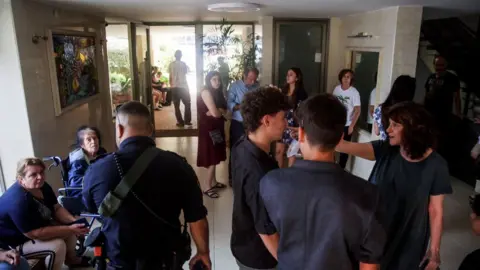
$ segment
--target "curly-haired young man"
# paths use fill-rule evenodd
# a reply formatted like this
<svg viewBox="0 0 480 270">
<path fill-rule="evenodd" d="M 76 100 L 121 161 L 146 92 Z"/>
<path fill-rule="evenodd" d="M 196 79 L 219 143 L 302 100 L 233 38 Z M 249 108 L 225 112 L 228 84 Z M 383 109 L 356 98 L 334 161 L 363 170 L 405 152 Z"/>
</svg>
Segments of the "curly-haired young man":
<svg viewBox="0 0 480 270">
<path fill-rule="evenodd" d="M 280 139 L 286 126 L 285 112 L 288 108 L 288 104 L 283 94 L 275 88 L 268 87 L 246 93 L 240 107 L 246 134 L 234 146 L 232 154 L 232 176 L 234 199 L 231 242 L 231 249 L 241 270 L 262 269 L 274 269 L 277 263 L 276 258 L 276 252 L 278 244 L 278 235 L 276 229 L 273 225 L 258 194 L 260 180 L 268 171 L 278 168 L 277 162 L 269 153 L 271 143 Z"/>
</svg>

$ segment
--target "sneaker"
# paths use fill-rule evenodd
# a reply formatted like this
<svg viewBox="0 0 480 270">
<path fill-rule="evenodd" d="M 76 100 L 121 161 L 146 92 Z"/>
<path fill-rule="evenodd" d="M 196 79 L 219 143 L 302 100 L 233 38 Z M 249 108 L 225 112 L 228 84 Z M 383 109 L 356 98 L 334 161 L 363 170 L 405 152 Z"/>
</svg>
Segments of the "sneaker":
<svg viewBox="0 0 480 270">
<path fill-rule="evenodd" d="M 190 122 L 185 123 L 186 126 L 192 126 L 192 123 Z"/>
<path fill-rule="evenodd" d="M 184 127 L 184 124 L 182 123 L 177 123 L 176 126 L 179 127 Z"/>
</svg>

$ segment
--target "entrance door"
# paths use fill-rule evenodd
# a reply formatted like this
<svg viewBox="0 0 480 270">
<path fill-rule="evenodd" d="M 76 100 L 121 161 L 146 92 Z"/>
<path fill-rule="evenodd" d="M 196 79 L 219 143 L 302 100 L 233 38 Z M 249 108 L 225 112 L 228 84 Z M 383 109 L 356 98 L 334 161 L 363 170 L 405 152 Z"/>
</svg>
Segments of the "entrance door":
<svg viewBox="0 0 480 270">
<path fill-rule="evenodd" d="M 150 55 L 150 31 L 148 26 L 141 24 L 133 24 L 131 33 L 132 49 L 135 79 L 135 84 L 133 98 L 147 106 L 151 110 L 152 123 L 155 123 L 154 114 L 154 107 L 152 93 L 152 87 Z"/>
<path fill-rule="evenodd" d="M 325 80 L 326 38 L 327 21 L 275 21 L 275 27 L 276 46 L 275 51 L 275 65 L 274 74 L 275 81 L 278 86 L 284 86 L 286 79 L 286 75 L 289 69 L 296 66 L 302 70 L 305 89 L 309 94 L 325 92 Z"/>
</svg>

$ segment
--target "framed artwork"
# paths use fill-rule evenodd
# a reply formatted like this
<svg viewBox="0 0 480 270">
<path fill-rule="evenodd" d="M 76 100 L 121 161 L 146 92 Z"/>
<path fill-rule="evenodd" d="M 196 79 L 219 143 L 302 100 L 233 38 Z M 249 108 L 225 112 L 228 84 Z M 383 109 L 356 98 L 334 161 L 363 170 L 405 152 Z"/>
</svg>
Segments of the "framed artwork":
<svg viewBox="0 0 480 270">
<path fill-rule="evenodd" d="M 48 48 L 48 53 L 55 110 L 55 114 L 58 116 L 64 112 L 83 104 L 96 97 L 99 93 L 99 89 L 96 44 L 96 33 L 56 30 L 49 31 Z"/>
</svg>

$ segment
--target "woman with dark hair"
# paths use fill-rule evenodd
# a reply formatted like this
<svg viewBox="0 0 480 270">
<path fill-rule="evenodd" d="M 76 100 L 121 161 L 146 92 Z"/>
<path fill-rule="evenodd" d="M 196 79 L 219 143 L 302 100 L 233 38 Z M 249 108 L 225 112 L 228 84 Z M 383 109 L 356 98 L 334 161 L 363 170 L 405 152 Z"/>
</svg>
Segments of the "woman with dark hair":
<svg viewBox="0 0 480 270">
<path fill-rule="evenodd" d="M 93 162 L 98 156 L 106 153 L 105 149 L 101 147 L 101 136 L 100 132 L 97 128 L 88 126 L 81 126 L 76 133 L 76 142 L 73 146 L 74 150 L 69 153 L 68 172 L 68 187 L 76 187 L 81 188 L 83 185 L 83 178 L 86 171 L 91 162 Z M 76 191 L 68 191 L 68 197 L 81 197 L 81 190 Z"/>
<path fill-rule="evenodd" d="M 414 97 L 415 93 L 416 85 L 416 79 L 407 75 L 401 75 L 394 82 L 390 92 L 384 103 L 380 105 L 375 109 L 374 114 L 374 128 L 375 134 L 383 140 L 387 140 L 387 136 L 386 129 L 388 128 L 389 120 L 387 113 L 390 108 L 394 105 L 401 102 L 408 101 L 412 101 Z"/>
<path fill-rule="evenodd" d="M 432 270 L 437 269 L 440 263 L 440 246 L 443 223 L 443 203 L 445 195 L 452 193 L 447 163 L 434 149 L 436 142 L 436 135 L 432 127 L 433 123 L 431 115 L 420 105 L 410 102 L 403 102 L 392 106 L 388 111 L 389 123 L 387 130 L 389 141 L 376 141 L 369 143 L 355 143 L 343 141 L 337 146 L 337 151 L 353 155 L 370 160 L 377 160 L 370 177 L 369 181 L 377 185 L 381 195 L 381 202 L 386 211 L 383 220 L 387 230 L 388 239 L 381 265 L 381 269 L 392 270 L 419 269 L 419 265 L 426 265 L 425 269 Z"/>
<path fill-rule="evenodd" d="M 300 69 L 295 67 L 293 67 L 288 70 L 286 78 L 286 82 L 284 86 L 281 90 L 286 97 L 288 101 L 290 108 L 286 113 L 285 116 L 287 123 L 287 127 L 283 133 L 282 140 L 276 143 L 276 159 L 280 168 L 284 167 L 284 158 L 286 150 L 293 140 L 292 132 L 294 133 L 298 128 L 298 124 L 295 118 L 295 112 L 301 102 L 307 99 L 308 95 L 304 87 L 303 79 L 303 75 Z M 293 156 L 288 158 L 288 164 L 289 168 L 295 161 L 295 156 Z"/>
<path fill-rule="evenodd" d="M 224 124 L 227 105 L 222 89 L 223 89 L 220 73 L 216 71 L 210 71 L 205 78 L 205 86 L 197 100 L 197 109 L 199 120 L 198 127 L 199 131 L 198 140 L 197 166 L 207 168 L 207 176 L 206 187 L 204 190 L 204 194 L 211 198 L 218 198 L 219 196 L 216 190 L 226 188 L 225 184 L 217 182 L 216 177 L 216 166 L 221 162 L 226 160 L 226 144 L 225 139 Z"/>
<path fill-rule="evenodd" d="M 334 90 L 332 94 L 340 100 L 345 107 L 347 111 L 347 116 L 346 123 L 344 129 L 344 140 L 350 141 L 356 124 L 359 118 L 361 110 L 361 102 L 360 95 L 357 89 L 353 86 L 354 78 L 354 74 L 353 70 L 349 69 L 344 69 L 339 72 L 338 79 L 340 83 Z M 341 168 L 345 168 L 348 160 L 348 154 L 340 154 L 340 158 L 339 163 Z"/>
</svg>

